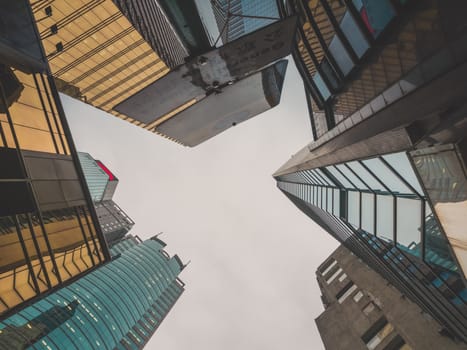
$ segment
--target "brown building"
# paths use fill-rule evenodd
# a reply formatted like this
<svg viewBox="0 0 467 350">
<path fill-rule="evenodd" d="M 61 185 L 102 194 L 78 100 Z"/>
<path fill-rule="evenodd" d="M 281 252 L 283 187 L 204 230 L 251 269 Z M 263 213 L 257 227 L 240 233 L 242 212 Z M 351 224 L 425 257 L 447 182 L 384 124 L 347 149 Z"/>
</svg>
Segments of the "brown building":
<svg viewBox="0 0 467 350">
<path fill-rule="evenodd" d="M 342 245 L 316 270 L 317 278 L 322 294 L 322 299 L 325 311 L 316 319 L 316 323 L 326 349 L 335 350 L 417 350 L 440 349 L 446 350 L 467 349 L 465 343 L 455 342 L 435 320 L 407 298 L 386 280 L 374 271 L 346 248 Z"/>
</svg>

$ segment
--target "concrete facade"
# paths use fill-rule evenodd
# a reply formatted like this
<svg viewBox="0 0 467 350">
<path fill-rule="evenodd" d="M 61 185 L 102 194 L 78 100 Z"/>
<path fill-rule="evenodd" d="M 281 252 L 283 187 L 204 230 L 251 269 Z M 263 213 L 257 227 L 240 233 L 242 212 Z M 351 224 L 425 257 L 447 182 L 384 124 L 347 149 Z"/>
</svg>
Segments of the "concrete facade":
<svg viewBox="0 0 467 350">
<path fill-rule="evenodd" d="M 403 294 L 352 253 L 345 246 L 341 246 L 316 270 L 317 278 L 322 294 L 322 300 L 326 310 L 315 320 L 326 349 L 338 350 L 359 349 L 391 350 L 396 349 L 412 350 L 441 349 L 446 350 L 467 349 L 465 344 L 456 342 L 447 336 L 443 328 L 433 319 Z M 369 332 L 380 320 L 386 320 L 387 324 L 376 338 Z M 347 297 L 342 293 L 351 282 L 353 287 L 348 288 Z M 367 339 L 367 345 L 363 339 Z"/>
</svg>

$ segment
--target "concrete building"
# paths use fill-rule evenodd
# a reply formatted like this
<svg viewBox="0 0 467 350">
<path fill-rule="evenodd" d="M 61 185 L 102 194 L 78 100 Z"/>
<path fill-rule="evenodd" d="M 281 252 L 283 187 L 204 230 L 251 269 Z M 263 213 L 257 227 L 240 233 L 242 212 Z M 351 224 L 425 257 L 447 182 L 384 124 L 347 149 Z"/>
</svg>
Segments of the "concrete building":
<svg viewBox="0 0 467 350">
<path fill-rule="evenodd" d="M 433 349 L 454 350 L 467 349 L 464 343 L 455 341 L 447 336 L 443 327 L 397 289 L 368 266 L 348 249 L 341 245 L 324 263 L 319 266 L 316 275 L 321 290 L 323 304 L 326 310 L 315 320 L 326 349 L 339 350 L 418 350 Z"/>
<path fill-rule="evenodd" d="M 71 135 L 37 32 L 28 1 L 19 0 L 12 2 L 1 2 L 0 7 L 0 21 L 2 29 L 0 35 L 0 278 L 0 317 L 3 318 L 43 295 L 52 292 L 65 284 L 80 278 L 111 259 L 104 240 L 81 169 Z"/>
<path fill-rule="evenodd" d="M 14 315 L 0 322 L 0 349 L 23 349 L 27 348 L 42 349 L 119 349 L 126 350 L 143 348 L 184 291 L 184 283 L 177 278 L 184 266 L 178 256 L 170 257 L 163 249 L 166 244 L 156 238 L 142 242 L 136 237 L 130 237 L 114 247 L 113 260 L 107 264 L 55 292 L 28 306 Z"/>
<path fill-rule="evenodd" d="M 281 9 L 282 13 L 298 14 L 300 24 L 297 30 L 294 57 L 304 82 L 308 103 L 314 141 L 307 145 L 283 165 L 274 175 L 281 190 L 299 208 L 440 323 L 451 336 L 467 342 L 467 292 L 465 279 L 467 268 L 467 235 L 466 231 L 467 193 L 466 165 L 467 105 L 467 50 L 467 23 L 458 11 L 467 8 L 464 2 L 455 0 L 439 1 L 318 1 L 304 2 L 291 0 Z"/>
</svg>

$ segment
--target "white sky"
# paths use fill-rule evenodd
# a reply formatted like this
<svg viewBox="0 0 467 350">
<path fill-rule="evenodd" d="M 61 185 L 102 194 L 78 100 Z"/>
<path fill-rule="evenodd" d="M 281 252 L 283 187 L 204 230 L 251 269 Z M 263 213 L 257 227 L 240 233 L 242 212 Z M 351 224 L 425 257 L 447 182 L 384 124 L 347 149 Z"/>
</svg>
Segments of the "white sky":
<svg viewBox="0 0 467 350">
<path fill-rule="evenodd" d="M 337 246 L 337 242 L 303 214 L 278 190 L 271 174 L 293 154 L 310 141 L 311 135 L 302 82 L 290 59 L 280 106 L 236 126 L 195 148 L 186 148 L 68 97 L 62 96 L 65 108 L 78 150 L 88 152 L 108 166 L 120 180 L 114 199 L 137 223 L 131 232 L 145 239 L 163 230 L 162 238 L 168 245 L 166 251 L 192 263 L 179 276 L 186 284 L 186 290 L 145 349 L 183 350 L 222 350 L 244 349 L 267 350 L 300 349 L 313 350 L 324 348 L 313 320 L 323 311 L 315 275 L 316 268 Z"/>
</svg>

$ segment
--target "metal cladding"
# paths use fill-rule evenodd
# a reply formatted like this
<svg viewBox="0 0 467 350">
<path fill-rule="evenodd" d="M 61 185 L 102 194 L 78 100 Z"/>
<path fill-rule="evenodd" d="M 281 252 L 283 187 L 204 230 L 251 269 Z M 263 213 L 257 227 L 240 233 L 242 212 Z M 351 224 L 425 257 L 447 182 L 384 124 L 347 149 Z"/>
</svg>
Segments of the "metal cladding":
<svg viewBox="0 0 467 350">
<path fill-rule="evenodd" d="M 159 125 L 158 130 L 163 133 L 178 140 L 184 144 L 193 147 L 220 133 L 225 130 L 272 108 L 280 102 L 281 91 L 287 65 L 287 60 L 281 60 L 275 64 L 234 84 L 227 86 L 219 93 L 214 92 L 195 104 Z"/>
<path fill-rule="evenodd" d="M 191 60 L 117 105 L 113 109 L 147 125 L 151 125 L 158 130 L 158 120 L 163 121 L 172 117 L 171 112 L 186 108 L 190 105 L 200 101 L 214 93 L 225 91 L 226 95 L 232 84 L 234 85 L 246 77 L 290 53 L 292 40 L 295 31 L 296 17 L 290 17 L 282 21 L 277 22 L 219 48 Z"/>
</svg>

